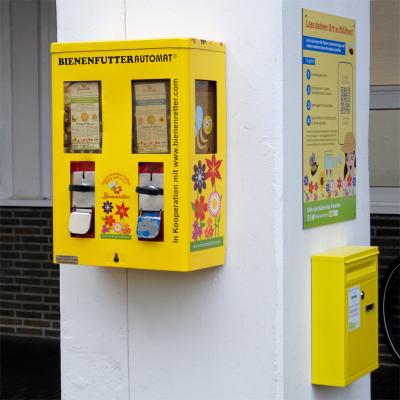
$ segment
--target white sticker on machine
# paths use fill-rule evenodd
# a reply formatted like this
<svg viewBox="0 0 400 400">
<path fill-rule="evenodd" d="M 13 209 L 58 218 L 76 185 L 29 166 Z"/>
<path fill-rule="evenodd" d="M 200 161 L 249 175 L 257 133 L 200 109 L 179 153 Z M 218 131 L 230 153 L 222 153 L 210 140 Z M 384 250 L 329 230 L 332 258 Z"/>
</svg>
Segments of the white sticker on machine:
<svg viewBox="0 0 400 400">
<path fill-rule="evenodd" d="M 360 290 L 360 285 L 352 287 L 348 289 L 348 331 L 351 332 L 359 328 L 360 328 Z"/>
</svg>

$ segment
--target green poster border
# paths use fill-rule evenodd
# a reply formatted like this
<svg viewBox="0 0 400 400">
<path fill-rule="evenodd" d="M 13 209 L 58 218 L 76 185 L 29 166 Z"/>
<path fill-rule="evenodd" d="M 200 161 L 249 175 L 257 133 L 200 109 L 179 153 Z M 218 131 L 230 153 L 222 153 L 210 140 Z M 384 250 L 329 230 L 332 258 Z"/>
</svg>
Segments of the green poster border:
<svg viewBox="0 0 400 400">
<path fill-rule="evenodd" d="M 356 218 L 356 195 L 346 197 L 342 197 L 311 202 L 303 203 L 303 228 L 307 229 L 329 224 L 351 220 Z M 321 215 L 336 210 L 338 212 L 337 216 L 327 216 L 322 217 Z M 315 211 L 307 211 L 307 210 L 310 207 L 319 209 Z M 334 206 L 338 204 L 338 207 Z"/>
</svg>

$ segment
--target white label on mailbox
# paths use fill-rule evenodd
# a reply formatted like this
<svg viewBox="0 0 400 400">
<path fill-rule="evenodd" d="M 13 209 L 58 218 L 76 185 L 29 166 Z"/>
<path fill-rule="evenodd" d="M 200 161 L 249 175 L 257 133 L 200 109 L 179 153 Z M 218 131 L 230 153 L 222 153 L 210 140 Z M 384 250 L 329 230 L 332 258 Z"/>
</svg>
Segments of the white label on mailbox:
<svg viewBox="0 0 400 400">
<path fill-rule="evenodd" d="M 359 328 L 360 328 L 360 286 L 358 285 L 348 289 L 348 331 L 351 332 Z"/>
</svg>

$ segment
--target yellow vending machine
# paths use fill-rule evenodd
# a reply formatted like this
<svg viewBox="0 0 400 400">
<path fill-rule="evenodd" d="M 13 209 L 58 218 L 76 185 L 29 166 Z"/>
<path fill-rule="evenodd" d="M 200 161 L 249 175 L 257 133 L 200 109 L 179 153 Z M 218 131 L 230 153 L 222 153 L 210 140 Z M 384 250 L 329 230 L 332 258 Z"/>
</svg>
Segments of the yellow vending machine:
<svg viewBox="0 0 400 400">
<path fill-rule="evenodd" d="M 378 248 L 366 246 L 343 246 L 321 253 L 312 256 L 312 384 L 344 387 L 366 374 L 378 368 Z"/>
<path fill-rule="evenodd" d="M 53 169 L 54 228 L 54 261 L 58 263 L 178 271 L 188 271 L 216 266 L 224 264 L 226 189 L 225 48 L 222 43 L 188 38 L 153 40 L 77 43 L 56 43 L 51 46 L 52 60 Z"/>
</svg>

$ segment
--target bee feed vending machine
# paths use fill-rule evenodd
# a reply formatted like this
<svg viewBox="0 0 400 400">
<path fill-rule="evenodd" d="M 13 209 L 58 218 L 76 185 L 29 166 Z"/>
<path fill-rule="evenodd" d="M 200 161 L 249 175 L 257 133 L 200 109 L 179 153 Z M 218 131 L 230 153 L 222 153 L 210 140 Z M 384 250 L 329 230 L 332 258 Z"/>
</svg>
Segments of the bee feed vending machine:
<svg viewBox="0 0 400 400">
<path fill-rule="evenodd" d="M 223 43 L 189 39 L 180 39 L 76 43 L 56 43 L 51 46 L 52 60 L 54 248 L 54 261 L 58 263 L 179 271 L 190 271 L 224 264 L 226 190 L 225 123 L 225 49 Z"/>
</svg>

